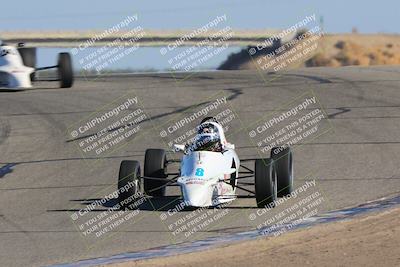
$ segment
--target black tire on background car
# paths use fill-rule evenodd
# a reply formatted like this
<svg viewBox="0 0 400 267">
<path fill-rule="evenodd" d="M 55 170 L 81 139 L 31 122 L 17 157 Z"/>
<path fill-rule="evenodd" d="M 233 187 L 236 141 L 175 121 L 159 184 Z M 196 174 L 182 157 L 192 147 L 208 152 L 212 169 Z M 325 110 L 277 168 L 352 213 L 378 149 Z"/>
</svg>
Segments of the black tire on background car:
<svg viewBox="0 0 400 267">
<path fill-rule="evenodd" d="M 24 65 L 28 67 L 30 67 L 36 69 L 36 48 L 32 47 L 21 47 L 17 49 L 22 59 Z M 30 75 L 31 81 L 34 81 L 35 77 L 35 73 L 34 72 Z"/>
<path fill-rule="evenodd" d="M 290 194 L 293 190 L 293 155 L 290 147 L 276 147 L 271 150 L 271 157 L 274 161 L 275 166 L 277 174 L 277 193 L 278 197 L 282 197 Z"/>
<path fill-rule="evenodd" d="M 60 87 L 63 88 L 68 88 L 72 87 L 73 83 L 73 76 L 72 61 L 71 57 L 69 53 L 59 53 L 58 60 L 58 74 L 60 82 Z"/>
<path fill-rule="evenodd" d="M 266 206 L 266 205 L 273 206 L 274 201 L 277 199 L 277 191 L 276 174 L 274 166 L 274 163 L 272 159 L 255 159 L 255 188 L 257 207 L 262 208 Z"/>
<path fill-rule="evenodd" d="M 139 189 L 140 184 L 139 180 L 140 176 L 140 163 L 137 161 L 125 160 L 121 162 L 120 166 L 118 182 L 118 188 L 119 192 L 118 197 L 118 201 L 122 209 L 126 208 L 133 203 L 135 194 L 139 193 L 140 187 Z M 129 201 L 128 198 L 132 198 Z M 126 203 L 123 201 L 126 200 Z"/>
<path fill-rule="evenodd" d="M 167 179 L 167 163 L 166 154 L 165 150 L 161 149 L 147 149 L 145 153 L 144 168 L 144 177 L 150 177 L 162 179 L 165 179 L 166 181 L 154 180 L 144 178 L 144 190 L 147 195 L 154 196 L 158 197 L 165 196 Z"/>
</svg>

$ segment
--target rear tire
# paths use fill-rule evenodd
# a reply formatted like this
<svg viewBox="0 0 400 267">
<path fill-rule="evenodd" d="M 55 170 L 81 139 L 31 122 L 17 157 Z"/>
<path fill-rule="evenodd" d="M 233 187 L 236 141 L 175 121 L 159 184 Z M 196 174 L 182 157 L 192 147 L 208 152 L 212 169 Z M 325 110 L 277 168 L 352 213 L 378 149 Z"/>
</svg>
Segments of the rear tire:
<svg viewBox="0 0 400 267">
<path fill-rule="evenodd" d="M 167 178 L 167 163 L 166 154 L 165 150 L 161 149 L 147 149 L 145 154 L 144 171 L 144 177 L 151 177 L 165 179 Z M 165 196 L 166 189 L 165 185 L 167 181 L 152 180 L 144 178 L 144 190 L 147 195 L 154 196 L 158 197 Z"/>
<path fill-rule="evenodd" d="M 262 208 L 268 205 L 272 205 L 277 198 L 277 191 L 276 174 L 274 166 L 274 163 L 272 159 L 256 159 L 255 162 L 255 187 L 257 207 Z"/>
<path fill-rule="evenodd" d="M 73 83 L 73 76 L 72 61 L 71 57 L 69 53 L 59 53 L 58 60 L 58 73 L 60 81 L 60 87 L 63 88 L 68 88 L 72 87 Z"/>
<path fill-rule="evenodd" d="M 282 197 L 291 194 L 293 190 L 293 156 L 290 147 L 276 147 L 271 150 L 271 157 L 274 161 L 276 169 L 277 175 L 277 193 L 278 197 Z"/>
<path fill-rule="evenodd" d="M 25 66 L 30 67 L 36 69 L 36 48 L 32 47 L 21 47 L 17 49 Z M 34 81 L 35 77 L 35 72 L 34 72 L 30 74 L 31 81 Z"/>
<path fill-rule="evenodd" d="M 125 209 L 131 204 L 133 203 L 133 198 L 129 201 L 127 203 L 123 203 L 123 201 L 131 197 L 135 196 L 139 191 L 139 187 L 140 183 L 139 184 L 140 170 L 140 163 L 137 161 L 133 161 L 125 160 L 121 162 L 120 166 L 118 182 L 118 191 L 120 192 L 118 195 L 118 202 L 120 205 L 121 209 Z M 128 190 L 120 190 L 126 186 Z"/>
</svg>

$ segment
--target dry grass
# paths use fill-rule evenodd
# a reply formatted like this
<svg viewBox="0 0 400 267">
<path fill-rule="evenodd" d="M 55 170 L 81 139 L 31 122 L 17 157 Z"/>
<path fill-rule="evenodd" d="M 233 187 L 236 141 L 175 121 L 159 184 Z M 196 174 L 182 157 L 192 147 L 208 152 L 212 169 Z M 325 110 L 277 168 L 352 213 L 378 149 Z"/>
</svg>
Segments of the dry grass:
<svg viewBox="0 0 400 267">
<path fill-rule="evenodd" d="M 307 66 L 341 66 L 358 65 L 362 66 L 379 65 L 396 65 L 400 64 L 400 35 L 364 35 L 352 34 L 350 35 L 329 35 L 325 36 L 321 44 L 321 49 L 318 54 L 317 54 L 307 62 Z"/>
<path fill-rule="evenodd" d="M 341 35 L 325 35 L 316 41 L 318 48 L 306 55 L 310 57 L 302 57 L 291 64 L 287 64 L 284 68 L 278 70 L 284 70 L 302 67 L 317 67 L 321 66 L 334 67 L 357 65 L 363 66 L 378 65 L 400 65 L 400 35 L 372 34 L 343 34 Z M 273 71 L 277 64 L 270 65 L 265 70 L 265 61 L 260 61 L 265 55 L 276 49 L 276 47 L 270 47 L 259 52 L 250 59 L 247 50 L 251 47 L 247 47 L 241 51 L 230 56 L 219 68 L 224 70 L 235 69 L 254 69 L 259 68 L 265 71 Z M 307 49 L 299 43 L 295 48 L 289 49 L 282 53 L 277 54 L 275 57 L 267 59 L 273 62 L 277 57 L 294 50 L 299 54 Z M 316 42 L 307 43 L 308 49 Z"/>
</svg>

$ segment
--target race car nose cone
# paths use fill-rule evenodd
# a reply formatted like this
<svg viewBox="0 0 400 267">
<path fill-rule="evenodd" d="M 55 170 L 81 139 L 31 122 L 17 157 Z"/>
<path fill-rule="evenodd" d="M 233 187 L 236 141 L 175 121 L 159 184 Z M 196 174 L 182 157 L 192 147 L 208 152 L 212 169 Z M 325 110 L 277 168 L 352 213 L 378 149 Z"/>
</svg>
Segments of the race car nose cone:
<svg viewBox="0 0 400 267">
<path fill-rule="evenodd" d="M 209 186 L 205 185 L 193 184 L 187 184 L 182 186 L 182 191 L 185 202 L 190 206 L 195 207 L 204 207 L 211 206 L 212 204 L 212 190 Z"/>
</svg>

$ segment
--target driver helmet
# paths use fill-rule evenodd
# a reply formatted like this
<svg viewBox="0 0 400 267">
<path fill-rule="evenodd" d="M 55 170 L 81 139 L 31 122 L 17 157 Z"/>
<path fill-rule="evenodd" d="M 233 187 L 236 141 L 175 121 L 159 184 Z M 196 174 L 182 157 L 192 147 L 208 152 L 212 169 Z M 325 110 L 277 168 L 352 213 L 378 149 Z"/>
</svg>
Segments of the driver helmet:
<svg viewBox="0 0 400 267">
<path fill-rule="evenodd" d="M 219 134 L 218 129 L 216 126 L 211 123 L 203 123 L 198 126 L 198 130 L 194 145 L 194 150 L 197 151 L 220 151 L 221 149 L 221 142 Z"/>
</svg>

